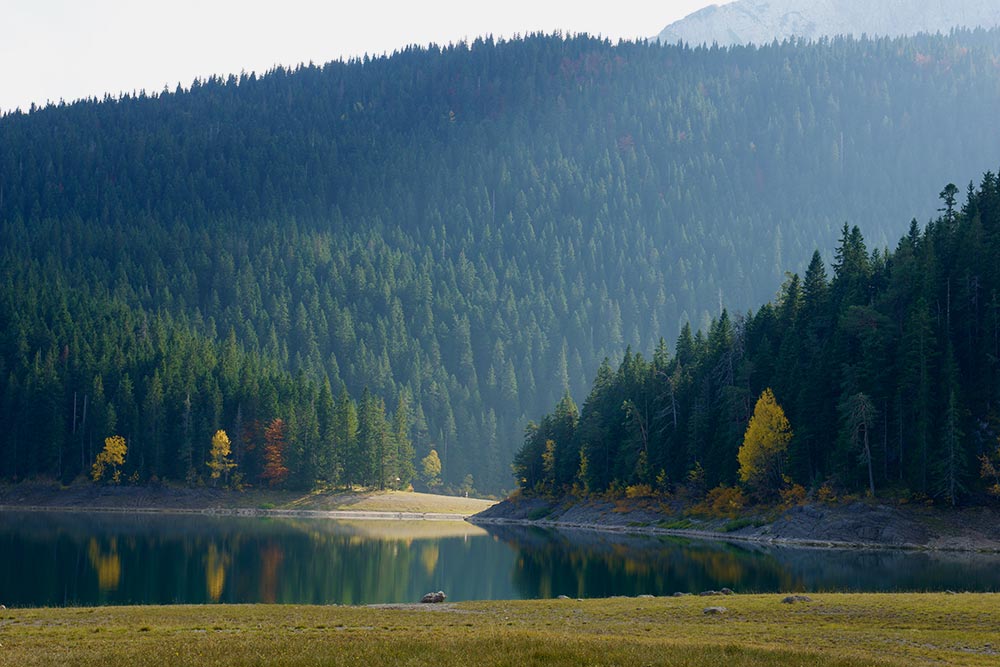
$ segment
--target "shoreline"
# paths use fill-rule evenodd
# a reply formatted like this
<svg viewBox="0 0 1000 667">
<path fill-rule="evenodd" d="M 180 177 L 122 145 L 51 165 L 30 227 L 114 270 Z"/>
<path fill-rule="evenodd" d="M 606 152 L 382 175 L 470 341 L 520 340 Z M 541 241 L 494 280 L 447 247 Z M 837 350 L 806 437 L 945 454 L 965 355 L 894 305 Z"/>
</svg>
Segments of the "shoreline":
<svg viewBox="0 0 1000 667">
<path fill-rule="evenodd" d="M 256 488 L 240 491 L 201 487 L 159 486 L 100 486 L 82 483 L 63 486 L 53 482 L 34 481 L 0 485 L 0 511 L 166 514 L 190 514 L 228 516 L 345 519 L 461 521 L 492 506 L 497 501 L 405 491 L 376 491 L 345 489 L 304 492 Z"/>
<path fill-rule="evenodd" d="M 837 505 L 816 503 L 793 506 L 782 510 L 762 508 L 735 518 L 710 518 L 686 513 L 683 508 L 666 509 L 641 501 L 635 502 L 566 498 L 554 500 L 536 497 L 522 497 L 506 500 L 470 518 L 469 522 L 480 525 L 513 525 L 568 530 L 588 530 L 619 534 L 668 536 L 733 543 L 746 543 L 820 549 L 915 551 L 1000 554 L 1000 512 L 987 507 L 952 510 L 923 507 L 904 507 L 869 501 Z"/>
<path fill-rule="evenodd" d="M 390 520 L 467 521 L 468 515 L 455 513 L 354 510 L 267 509 L 259 508 L 226 508 L 222 507 L 190 508 L 105 506 L 83 507 L 52 505 L 0 505 L 0 512 L 94 513 L 123 514 L 228 516 L 254 517 L 372 520 Z"/>
<path fill-rule="evenodd" d="M 491 518 L 480 518 L 473 516 L 465 520 L 475 525 L 509 525 L 566 530 L 580 530 L 629 535 L 678 537 L 723 542 L 749 543 L 815 549 L 833 549 L 846 551 L 859 550 L 878 550 L 1000 554 L 1000 546 L 982 547 L 950 547 L 913 544 L 890 544 L 874 542 L 860 542 L 767 536 L 720 532 L 709 530 L 675 529 L 646 526 L 639 526 L 519 519 Z"/>
</svg>

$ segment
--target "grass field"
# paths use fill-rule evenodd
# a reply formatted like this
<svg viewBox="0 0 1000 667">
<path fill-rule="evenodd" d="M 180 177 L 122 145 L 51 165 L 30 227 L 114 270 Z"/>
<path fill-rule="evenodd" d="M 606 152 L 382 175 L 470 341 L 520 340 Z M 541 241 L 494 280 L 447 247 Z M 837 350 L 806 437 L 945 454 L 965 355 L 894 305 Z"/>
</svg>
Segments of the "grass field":
<svg viewBox="0 0 1000 667">
<path fill-rule="evenodd" d="M 982 594 L 818 594 L 809 603 L 782 604 L 780 595 L 674 598 L 489 602 L 397 607 L 219 606 L 32 609 L 0 611 L 0 665 L 365 665 L 637 665 L 730 666 L 757 665 L 791 666 L 842 665 L 1000 665 L 1000 595 Z M 723 605 L 729 610 L 718 617 L 703 614 L 704 607 Z"/>
</svg>

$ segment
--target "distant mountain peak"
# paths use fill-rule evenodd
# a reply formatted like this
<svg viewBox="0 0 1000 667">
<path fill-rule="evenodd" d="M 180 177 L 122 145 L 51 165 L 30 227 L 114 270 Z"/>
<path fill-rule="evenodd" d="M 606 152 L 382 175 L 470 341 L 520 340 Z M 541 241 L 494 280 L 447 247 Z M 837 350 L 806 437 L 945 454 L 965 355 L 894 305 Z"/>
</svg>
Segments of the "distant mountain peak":
<svg viewBox="0 0 1000 667">
<path fill-rule="evenodd" d="M 1000 25 L 1000 3 L 992 0 L 835 0 L 738 0 L 729 4 L 708 6 L 666 27 L 656 38 L 665 43 L 686 42 L 693 45 L 717 43 L 721 45 L 762 44 L 793 38 L 815 40 L 825 36 L 847 35 L 894 36 L 922 33 L 946 32 L 957 27 L 992 27 Z"/>
</svg>

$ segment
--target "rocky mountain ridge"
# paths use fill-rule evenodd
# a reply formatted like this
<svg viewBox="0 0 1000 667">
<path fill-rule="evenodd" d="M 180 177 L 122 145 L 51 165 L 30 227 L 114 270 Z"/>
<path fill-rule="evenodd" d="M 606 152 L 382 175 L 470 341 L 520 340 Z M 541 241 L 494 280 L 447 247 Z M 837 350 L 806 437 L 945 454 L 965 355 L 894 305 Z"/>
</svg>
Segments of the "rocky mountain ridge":
<svg viewBox="0 0 1000 667">
<path fill-rule="evenodd" d="M 717 43 L 721 45 L 763 44 L 794 38 L 814 40 L 829 36 L 845 35 L 894 36 L 941 32 L 946 33 L 953 28 L 991 27 L 1000 25 L 1000 4 L 987 0 L 883 0 L 879 3 L 860 0 L 738 0 L 724 5 L 711 5 L 667 26 L 656 38 L 663 43 L 687 42 L 692 45 Z"/>
</svg>

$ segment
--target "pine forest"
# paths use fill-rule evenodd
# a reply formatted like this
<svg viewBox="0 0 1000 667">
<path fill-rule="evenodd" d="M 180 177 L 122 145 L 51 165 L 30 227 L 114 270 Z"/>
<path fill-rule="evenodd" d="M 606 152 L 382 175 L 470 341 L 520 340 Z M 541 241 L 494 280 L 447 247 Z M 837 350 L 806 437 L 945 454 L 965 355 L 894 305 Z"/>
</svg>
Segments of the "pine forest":
<svg viewBox="0 0 1000 667">
<path fill-rule="evenodd" d="M 546 492 L 639 485 L 735 485 L 741 476 L 738 452 L 758 398 L 769 387 L 791 424 L 786 463 L 774 485 L 904 491 L 952 503 L 975 497 L 986 487 L 979 474 L 996 448 L 1000 304 L 1000 195 L 994 171 L 1000 161 L 1000 32 L 979 30 L 908 38 L 773 43 L 762 47 L 700 48 L 549 35 L 404 50 L 388 56 L 193 81 L 189 88 L 49 105 L 0 118 L 0 479 L 55 478 L 312 488 L 355 485 L 499 494 L 519 486 Z"/>
</svg>

